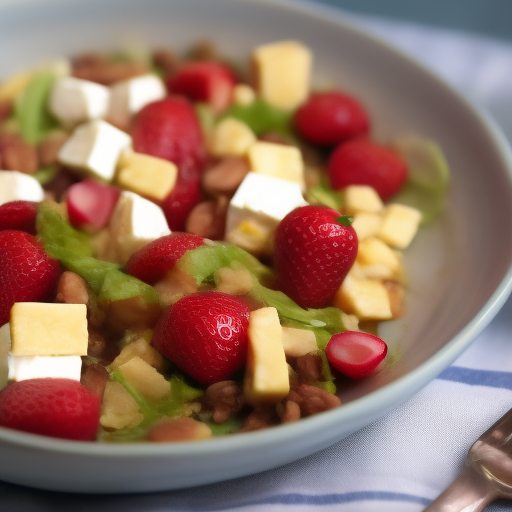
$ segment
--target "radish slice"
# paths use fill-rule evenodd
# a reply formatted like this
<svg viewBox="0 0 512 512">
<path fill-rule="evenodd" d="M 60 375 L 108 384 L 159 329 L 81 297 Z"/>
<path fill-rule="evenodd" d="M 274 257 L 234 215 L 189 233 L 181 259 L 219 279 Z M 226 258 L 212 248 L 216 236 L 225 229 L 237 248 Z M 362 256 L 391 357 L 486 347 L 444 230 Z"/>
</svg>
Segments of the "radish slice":
<svg viewBox="0 0 512 512">
<path fill-rule="evenodd" d="M 71 224 L 76 228 L 81 228 L 91 232 L 98 231 L 107 225 L 120 193 L 119 189 L 90 180 L 85 180 L 71 186 L 68 191 L 66 202 Z"/>
<path fill-rule="evenodd" d="M 328 361 L 333 367 L 343 374 L 353 379 L 362 379 L 370 376 L 384 359 L 387 353 L 387 346 L 385 342 L 376 336 L 367 333 L 356 331 L 344 331 L 344 332 L 333 335 L 327 345 L 325 350 Z"/>
</svg>

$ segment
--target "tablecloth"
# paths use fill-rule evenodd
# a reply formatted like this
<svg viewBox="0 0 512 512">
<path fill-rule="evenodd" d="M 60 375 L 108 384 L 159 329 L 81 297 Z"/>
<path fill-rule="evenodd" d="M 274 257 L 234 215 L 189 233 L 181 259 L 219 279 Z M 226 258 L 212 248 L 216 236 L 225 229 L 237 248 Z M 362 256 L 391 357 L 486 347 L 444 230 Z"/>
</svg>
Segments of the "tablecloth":
<svg viewBox="0 0 512 512">
<path fill-rule="evenodd" d="M 475 439 L 512 405 L 512 299 L 509 299 L 492 322 L 457 361 L 411 399 L 386 416 L 327 449 L 291 464 L 256 475 L 198 488 L 150 494 L 101 496 L 82 496 L 35 490 L 0 482 L 0 511 L 38 512 L 55 510 L 109 512 L 226 511 L 265 512 L 278 511 L 295 512 L 366 511 L 419 512 L 446 487 L 461 469 L 467 451 Z M 344 13 L 357 23 L 420 60 L 473 100 L 489 109 L 512 142 L 512 45 L 466 33 L 439 29 L 415 24 Z M 512 502 L 499 501 L 487 508 L 491 512 L 512 511 Z"/>
</svg>

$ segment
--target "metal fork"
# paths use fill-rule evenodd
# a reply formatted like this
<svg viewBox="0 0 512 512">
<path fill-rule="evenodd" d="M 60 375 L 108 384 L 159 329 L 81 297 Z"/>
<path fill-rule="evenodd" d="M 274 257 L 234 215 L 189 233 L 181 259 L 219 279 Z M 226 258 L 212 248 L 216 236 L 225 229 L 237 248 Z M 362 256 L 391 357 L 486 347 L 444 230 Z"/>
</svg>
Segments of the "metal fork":
<svg viewBox="0 0 512 512">
<path fill-rule="evenodd" d="M 483 511 L 488 504 L 499 498 L 512 498 L 512 408 L 497 421 L 473 444 L 468 453 L 463 471 L 445 491 L 424 510 L 424 512 L 476 512 Z"/>
</svg>

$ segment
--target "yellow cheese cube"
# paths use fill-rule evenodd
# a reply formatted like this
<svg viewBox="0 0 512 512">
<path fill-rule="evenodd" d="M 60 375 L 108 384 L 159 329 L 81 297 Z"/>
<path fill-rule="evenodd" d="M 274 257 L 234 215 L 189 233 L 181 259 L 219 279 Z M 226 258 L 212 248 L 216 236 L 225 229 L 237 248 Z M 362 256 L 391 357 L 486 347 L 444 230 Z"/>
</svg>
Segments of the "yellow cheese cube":
<svg viewBox="0 0 512 512">
<path fill-rule="evenodd" d="M 304 189 L 304 165 L 301 153 L 297 147 L 267 142 L 260 141 L 255 143 L 249 148 L 248 153 L 249 164 L 252 171 L 261 174 L 284 180 L 299 183 Z"/>
<path fill-rule="evenodd" d="M 356 279 L 350 276 L 347 276 L 335 296 L 333 301 L 334 305 L 347 313 L 356 315 L 361 320 L 384 320 L 391 319 L 392 315 L 389 296 L 385 286 L 379 281 L 367 279 Z"/>
<path fill-rule="evenodd" d="M 288 394 L 290 389 L 288 368 L 282 343 L 282 330 L 276 308 L 266 307 L 251 312 L 248 330 L 248 352 L 244 385 L 244 396 L 247 403 L 254 406 L 266 404 L 276 404 Z"/>
<path fill-rule="evenodd" d="M 86 304 L 64 304 L 26 303 L 15 303 L 11 310 L 10 326 L 11 332 L 11 351 L 13 356 L 87 355 L 88 342 L 87 313 Z"/>
<path fill-rule="evenodd" d="M 296 41 L 283 41 L 256 47 L 253 52 L 252 61 L 256 89 L 262 98 L 274 107 L 289 110 L 294 109 L 306 100 L 309 94 L 312 53 L 309 48 Z"/>
<path fill-rule="evenodd" d="M 283 327 L 282 332 L 282 342 L 284 350 L 286 356 L 293 357 L 298 357 L 318 350 L 318 348 L 315 335 L 313 331 L 305 329 L 300 329 L 288 327 Z"/>
<path fill-rule="evenodd" d="M 378 232 L 382 222 L 382 216 L 377 213 L 360 212 L 354 215 L 352 226 L 356 232 L 359 242 L 367 238 L 375 236 Z"/>
<path fill-rule="evenodd" d="M 359 265 L 361 270 L 366 276 L 370 278 L 387 279 L 400 277 L 401 271 L 400 259 L 395 251 L 394 251 L 381 240 L 375 237 L 371 237 L 360 241 L 356 260 Z"/>
<path fill-rule="evenodd" d="M 253 88 L 246 84 L 237 84 L 234 88 L 232 93 L 233 103 L 246 106 L 252 104 L 256 98 L 256 94 Z"/>
<path fill-rule="evenodd" d="M 410 244 L 418 229 L 421 219 L 421 212 L 415 208 L 409 206 L 398 204 L 390 204 L 385 208 L 382 223 L 378 232 L 378 237 L 390 245 L 400 249 L 404 249 Z"/>
<path fill-rule="evenodd" d="M 345 202 L 344 206 L 349 214 L 355 214 L 361 212 L 377 213 L 383 209 L 383 203 L 375 189 L 366 185 L 350 185 L 344 189 Z"/>
<path fill-rule="evenodd" d="M 212 131 L 210 142 L 210 149 L 213 155 L 221 157 L 226 156 L 244 156 L 247 152 L 250 146 L 256 141 L 256 137 L 247 124 L 237 119 L 228 117 L 219 122 Z"/>
<path fill-rule="evenodd" d="M 122 188 L 153 200 L 160 201 L 166 198 L 173 189 L 176 183 L 178 172 L 177 166 L 173 163 L 163 159 L 148 155 L 131 151 L 124 151 L 118 164 L 117 183 Z"/>
<path fill-rule="evenodd" d="M 163 375 L 157 372 L 158 371 L 140 357 L 136 356 L 119 366 L 118 369 L 132 386 L 144 397 L 150 400 L 163 400 L 170 394 L 170 383 L 165 379 Z"/>
</svg>

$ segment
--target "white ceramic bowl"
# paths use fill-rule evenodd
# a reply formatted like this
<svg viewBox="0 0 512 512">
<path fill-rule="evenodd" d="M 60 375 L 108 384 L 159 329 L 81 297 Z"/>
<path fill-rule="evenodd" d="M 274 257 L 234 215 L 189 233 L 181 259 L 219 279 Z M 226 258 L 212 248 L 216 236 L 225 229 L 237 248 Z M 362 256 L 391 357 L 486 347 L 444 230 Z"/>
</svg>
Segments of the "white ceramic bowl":
<svg viewBox="0 0 512 512">
<path fill-rule="evenodd" d="M 221 50 L 232 57 L 245 59 L 254 45 L 289 38 L 300 39 L 312 48 L 315 58 L 315 75 L 319 81 L 334 81 L 361 98 L 371 113 L 376 137 L 389 137 L 411 131 L 436 140 L 445 151 L 453 173 L 447 210 L 436 223 L 424 228 L 405 255 L 411 278 L 407 314 L 402 320 L 389 323 L 382 331 L 384 339 L 402 353 L 398 362 L 373 378 L 340 391 L 341 399 L 347 403 L 340 408 L 284 426 L 197 443 L 114 445 L 68 442 L 0 429 L 0 479 L 46 489 L 95 493 L 153 491 L 205 484 L 261 471 L 301 458 L 335 442 L 366 425 L 406 400 L 450 364 L 493 317 L 509 294 L 512 284 L 512 157 L 508 145 L 492 121 L 436 77 L 411 60 L 336 16 L 300 3 L 242 0 L 147 0 L 27 1 L 0 6 L 0 76 L 47 58 L 92 49 L 111 49 L 128 34 L 152 45 L 166 45 L 180 49 L 205 36 L 217 42 Z"/>
</svg>

